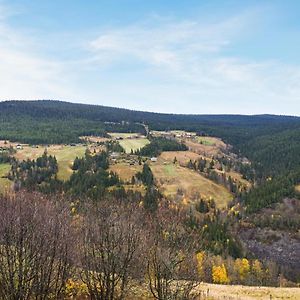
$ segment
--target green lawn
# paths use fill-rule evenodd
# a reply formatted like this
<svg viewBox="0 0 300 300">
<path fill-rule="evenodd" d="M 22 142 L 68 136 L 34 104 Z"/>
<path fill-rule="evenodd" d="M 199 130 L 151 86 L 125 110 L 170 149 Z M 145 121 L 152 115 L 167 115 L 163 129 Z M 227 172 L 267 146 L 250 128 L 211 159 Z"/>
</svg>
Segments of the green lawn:
<svg viewBox="0 0 300 300">
<path fill-rule="evenodd" d="M 86 147 L 81 145 L 77 146 L 52 145 L 47 148 L 47 153 L 56 157 L 58 164 L 58 179 L 63 180 L 68 180 L 72 173 L 71 167 L 73 162 L 76 157 L 80 157 L 84 156 L 85 151 Z M 36 159 L 41 156 L 42 156 L 45 150 L 45 147 L 41 146 L 37 148 L 33 148 L 29 146 L 25 146 L 22 150 L 17 151 L 15 157 L 20 160 L 32 159 Z"/>
<path fill-rule="evenodd" d="M 197 136 L 196 139 L 198 143 L 208 146 L 214 146 L 215 144 L 215 140 L 213 138 L 209 137 L 205 137 Z"/>
<path fill-rule="evenodd" d="M 166 176 L 170 176 L 172 177 L 176 175 L 176 168 L 174 164 L 169 164 L 164 166 L 164 171 L 166 175 Z"/>
<path fill-rule="evenodd" d="M 150 143 L 148 139 L 146 138 L 138 138 L 134 139 L 124 139 L 119 141 L 120 145 L 125 149 L 126 153 L 130 153 L 132 149 L 134 151 L 141 149 L 145 146 Z"/>
<path fill-rule="evenodd" d="M 57 150 L 58 149 L 52 150 L 50 147 L 48 150 L 48 154 L 55 155 L 56 158 L 58 163 L 58 179 L 63 180 L 68 180 L 72 173 L 73 172 L 71 168 L 74 160 L 77 157 L 83 157 L 86 150 L 86 147 L 82 146 L 65 146 L 61 149 Z"/>
</svg>

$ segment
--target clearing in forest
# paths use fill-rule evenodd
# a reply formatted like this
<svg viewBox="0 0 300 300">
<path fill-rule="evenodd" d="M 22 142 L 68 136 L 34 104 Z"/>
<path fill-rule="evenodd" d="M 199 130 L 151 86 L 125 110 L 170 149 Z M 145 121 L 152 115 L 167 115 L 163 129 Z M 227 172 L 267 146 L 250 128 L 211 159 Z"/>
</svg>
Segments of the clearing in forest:
<svg viewBox="0 0 300 300">
<path fill-rule="evenodd" d="M 29 146 L 23 146 L 23 150 L 17 150 L 15 157 L 20 160 L 35 159 L 39 157 L 43 154 L 46 148 L 48 154 L 56 157 L 58 164 L 58 179 L 63 180 L 68 180 L 72 173 L 73 172 L 71 168 L 74 160 L 77 157 L 83 157 L 86 149 L 86 147 L 81 145 L 77 146 L 52 145 L 48 147 L 38 146 L 38 148 L 34 148 Z"/>
<path fill-rule="evenodd" d="M 226 144 L 225 144 L 221 141 L 217 144 L 207 144 L 208 142 L 206 144 L 202 144 L 195 140 L 187 139 L 183 141 L 189 149 L 189 150 L 198 154 L 206 157 L 210 157 L 219 155 L 223 153 L 223 149 L 226 148 Z"/>
<path fill-rule="evenodd" d="M 1 193 L 8 190 L 11 184 L 11 183 L 7 178 L 3 178 L 5 175 L 6 177 L 9 172 L 11 167 L 10 164 L 6 163 L 4 164 L 0 164 L 0 193 Z"/>
<path fill-rule="evenodd" d="M 157 161 L 159 162 L 151 164 L 151 168 L 158 185 L 162 193 L 166 196 L 173 197 L 177 195 L 182 195 L 193 203 L 193 200 L 199 200 L 199 196 L 205 199 L 214 199 L 214 200 L 218 208 L 225 208 L 228 202 L 233 199 L 232 194 L 228 192 L 226 188 L 217 184 L 194 171 L 176 164 L 170 163 L 160 160 Z"/>
<path fill-rule="evenodd" d="M 140 149 L 144 147 L 145 146 L 150 143 L 148 139 L 146 138 L 137 138 L 133 139 L 124 139 L 119 141 L 120 144 L 124 149 L 126 153 L 131 153 L 131 151 L 135 152 L 135 151 Z"/>
<path fill-rule="evenodd" d="M 141 171 L 142 171 L 142 165 L 134 164 L 136 165 L 129 165 L 128 163 L 124 163 L 123 162 L 119 163 L 110 165 L 110 170 L 116 173 L 120 178 L 122 180 L 125 182 L 130 182 L 133 176 L 137 173 Z"/>
<path fill-rule="evenodd" d="M 171 162 L 173 162 L 175 158 L 180 165 L 185 166 L 187 165 L 190 160 L 195 161 L 201 158 L 202 157 L 198 154 L 190 151 L 166 151 L 161 153 L 160 158 L 161 158 L 166 161 Z"/>
<path fill-rule="evenodd" d="M 141 133 L 109 133 L 110 136 L 115 139 L 119 141 L 120 144 L 124 149 L 126 153 L 131 153 L 131 151 L 135 151 L 140 149 L 150 143 L 150 142 L 145 136 L 140 134 Z"/>
</svg>

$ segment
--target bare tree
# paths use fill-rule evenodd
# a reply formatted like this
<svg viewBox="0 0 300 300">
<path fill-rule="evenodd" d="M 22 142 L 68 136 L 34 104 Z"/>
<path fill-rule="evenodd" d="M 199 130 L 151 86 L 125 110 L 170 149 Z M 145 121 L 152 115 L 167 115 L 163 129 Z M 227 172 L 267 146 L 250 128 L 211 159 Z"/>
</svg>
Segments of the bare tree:
<svg viewBox="0 0 300 300">
<path fill-rule="evenodd" d="M 195 297 L 193 293 L 196 285 L 196 264 L 194 260 L 194 250 L 192 241 L 184 228 L 183 223 L 182 216 L 173 211 L 167 211 L 162 208 L 158 213 L 152 223 L 153 224 L 150 236 L 152 236 L 152 244 L 149 248 L 148 257 L 147 274 L 150 291 L 154 298 L 160 300 L 187 299 L 191 299 Z"/>
<path fill-rule="evenodd" d="M 57 299 L 63 294 L 65 283 L 69 276 L 71 268 L 71 246 L 70 219 L 67 209 L 37 195 L 24 193 L 18 194 L 14 197 L 1 197 L 0 203 L 0 298 L 10 300 L 37 299 L 39 300 L 48 299 L 50 296 Z"/>
<path fill-rule="evenodd" d="M 138 247 L 140 235 L 138 227 L 135 221 L 134 210 L 121 205 L 110 204 L 106 201 L 95 207 L 89 207 L 87 214 L 84 219 L 83 232 L 82 259 L 82 280 L 87 285 L 91 299 L 109 300 L 120 299 L 124 299 L 130 275 L 130 271 L 134 257 Z"/>
</svg>

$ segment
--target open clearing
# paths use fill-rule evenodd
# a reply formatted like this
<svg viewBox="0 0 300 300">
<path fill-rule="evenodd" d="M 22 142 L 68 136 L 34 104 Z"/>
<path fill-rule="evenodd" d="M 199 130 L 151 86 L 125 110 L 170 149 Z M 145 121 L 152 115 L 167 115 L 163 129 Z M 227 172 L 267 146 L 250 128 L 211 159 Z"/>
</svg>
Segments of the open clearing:
<svg viewBox="0 0 300 300">
<path fill-rule="evenodd" d="M 296 191 L 300 193 L 300 184 L 295 187 Z"/>
<path fill-rule="evenodd" d="M 121 138 L 125 139 L 129 138 L 138 137 L 145 138 L 145 136 L 144 136 L 139 133 L 109 133 L 107 134 L 113 138 Z"/>
<path fill-rule="evenodd" d="M 199 200 L 199 196 L 206 199 L 214 199 L 218 207 L 222 208 L 226 207 L 227 203 L 233 198 L 231 194 L 226 190 L 226 188 L 213 182 L 194 171 L 171 163 L 162 162 L 160 159 L 157 163 L 152 163 L 151 166 L 154 176 L 162 193 L 166 196 L 173 197 L 177 195 L 179 191 L 184 194 L 185 198 L 189 200 L 192 204 L 193 200 Z"/>
<path fill-rule="evenodd" d="M 222 154 L 222 149 L 226 148 L 226 143 L 225 145 L 222 141 L 217 144 L 210 145 L 206 144 L 201 144 L 198 142 L 193 140 L 187 139 L 184 142 L 189 149 L 191 151 L 203 156 L 208 157 L 216 156 L 217 155 Z"/>
<path fill-rule="evenodd" d="M 295 300 L 300 299 L 300 288 L 291 288 L 269 287 L 263 287 L 235 285 L 224 285 L 208 284 L 202 283 L 197 290 L 202 291 L 203 296 L 208 296 L 207 298 L 203 297 L 203 299 L 210 299 L 214 300 L 229 299 L 254 300 L 267 300 L 284 299 Z"/>
<path fill-rule="evenodd" d="M 148 139 L 146 138 L 137 138 L 135 139 L 124 139 L 119 141 L 120 145 L 123 147 L 126 153 L 131 153 L 131 151 L 135 151 L 140 149 L 144 147 L 145 146 L 150 143 Z"/>
<path fill-rule="evenodd" d="M 127 163 L 118 163 L 116 164 L 110 165 L 110 167 L 109 169 L 114 172 L 125 182 L 130 182 L 133 176 L 138 172 L 142 171 L 142 166 L 137 164 L 135 165 L 130 165 Z"/>
<path fill-rule="evenodd" d="M 194 138 L 196 139 L 196 141 L 201 144 L 209 146 L 225 146 L 225 144 L 221 141 L 223 140 L 213 137 L 202 136 L 198 136 Z"/>
<path fill-rule="evenodd" d="M 11 183 L 7 178 L 2 178 L 2 177 L 7 175 L 10 170 L 11 167 L 10 164 L 0 164 L 0 193 L 7 191 L 10 187 Z"/>
<path fill-rule="evenodd" d="M 73 162 L 76 157 L 80 157 L 84 156 L 86 148 L 85 146 L 69 146 L 57 145 L 53 145 L 45 148 L 39 145 L 39 148 L 33 148 L 29 146 L 24 146 L 23 150 L 18 150 L 15 156 L 17 159 L 22 160 L 31 159 L 35 159 L 39 157 L 44 153 L 45 149 L 47 149 L 47 153 L 56 157 L 58 164 L 58 179 L 63 180 L 68 180 L 72 173 L 73 172 L 71 168 Z"/>
<path fill-rule="evenodd" d="M 83 141 L 85 141 L 93 143 L 101 142 L 105 142 L 111 139 L 103 137 L 95 136 L 82 136 L 79 138 Z"/>
<path fill-rule="evenodd" d="M 126 153 L 131 153 L 131 151 L 135 151 L 140 149 L 150 143 L 150 142 L 145 136 L 140 134 L 141 133 L 108 133 L 111 137 L 118 140 L 120 144 L 124 149 Z"/>
<path fill-rule="evenodd" d="M 185 166 L 187 165 L 190 160 L 194 161 L 199 159 L 202 157 L 198 154 L 190 151 L 167 151 L 161 153 L 160 158 L 164 160 L 169 162 L 173 162 L 175 158 L 180 165 Z"/>
</svg>

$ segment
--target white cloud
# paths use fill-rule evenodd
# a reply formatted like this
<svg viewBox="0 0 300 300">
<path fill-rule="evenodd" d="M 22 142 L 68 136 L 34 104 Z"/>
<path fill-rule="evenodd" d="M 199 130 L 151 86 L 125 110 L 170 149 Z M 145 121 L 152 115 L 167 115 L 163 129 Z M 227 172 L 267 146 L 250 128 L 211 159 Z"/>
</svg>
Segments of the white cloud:
<svg viewBox="0 0 300 300">
<path fill-rule="evenodd" d="M 259 61 L 226 55 L 227 47 L 235 47 L 235 42 L 243 35 L 245 30 L 253 25 L 255 19 L 251 12 L 217 23 L 205 24 L 195 21 L 169 22 L 156 25 L 143 23 L 123 28 L 117 28 L 104 32 L 90 43 L 91 52 L 103 58 L 109 56 L 108 64 L 117 66 L 127 61 L 133 62 L 132 70 L 136 68 L 135 64 L 140 64 L 139 69 L 144 71 L 144 81 L 149 82 L 154 79 L 154 83 L 147 86 L 138 79 L 138 84 L 143 86 L 142 92 L 136 87 L 136 94 L 128 92 L 131 98 L 131 102 L 136 102 L 136 107 L 141 108 L 140 100 L 146 103 L 156 103 L 146 107 L 147 109 L 189 113 L 193 112 L 242 113 L 263 113 L 300 114 L 300 69 L 298 65 L 293 66 L 284 64 L 278 61 Z M 165 107 L 164 102 L 171 98 L 175 105 Z M 128 79 L 124 85 L 124 92 L 129 90 L 128 85 L 133 84 Z M 185 105 L 181 109 L 180 101 L 184 101 Z M 129 66 L 127 71 L 130 76 L 131 71 Z M 126 92 L 121 95 L 126 99 Z M 115 99 L 116 93 L 111 91 Z M 151 97 L 156 99 L 151 101 Z"/>
<path fill-rule="evenodd" d="M 259 61 L 227 54 L 227 50 L 235 47 L 236 43 L 249 29 L 255 27 L 255 11 L 251 11 L 217 22 L 211 22 L 195 20 L 165 20 L 161 18 L 152 19 L 123 27 L 101 30 L 94 39 L 87 41 L 86 32 L 64 32 L 66 38 L 61 39 L 58 32 L 51 32 L 54 44 L 48 34 L 33 31 L 28 32 L 9 26 L 8 18 L 13 12 L 2 8 L 0 4 L 0 99 L 56 99 L 91 102 L 99 104 L 155 111 L 186 113 L 263 113 L 300 114 L 300 68 L 296 65 L 287 65 L 277 61 Z M 48 54 L 50 48 L 58 52 L 76 50 L 62 57 Z"/>
</svg>

